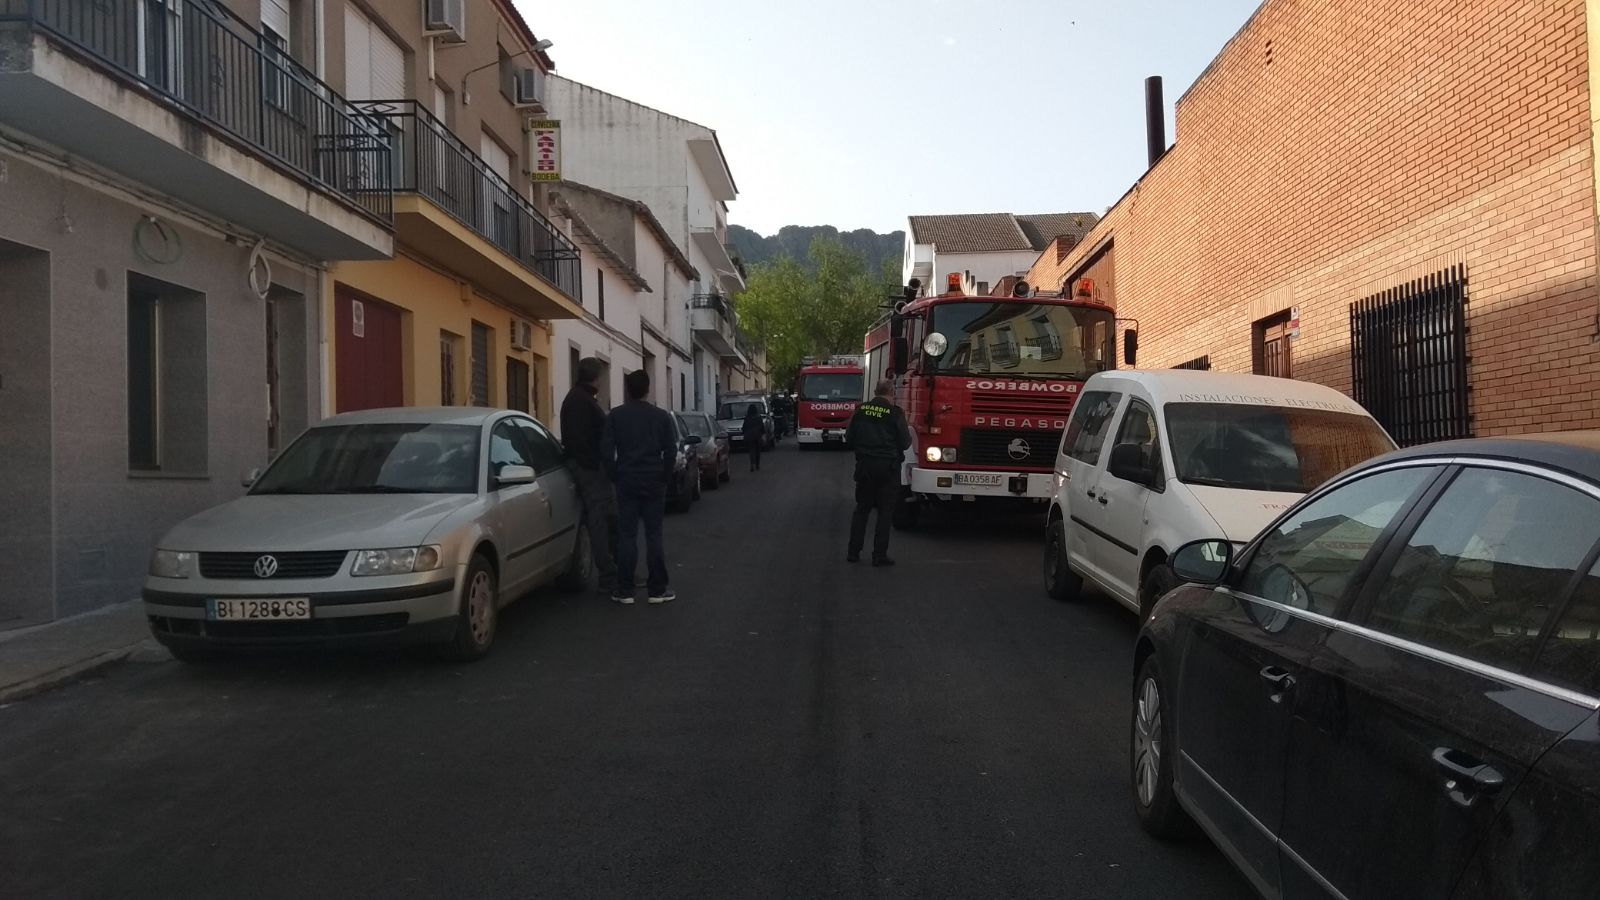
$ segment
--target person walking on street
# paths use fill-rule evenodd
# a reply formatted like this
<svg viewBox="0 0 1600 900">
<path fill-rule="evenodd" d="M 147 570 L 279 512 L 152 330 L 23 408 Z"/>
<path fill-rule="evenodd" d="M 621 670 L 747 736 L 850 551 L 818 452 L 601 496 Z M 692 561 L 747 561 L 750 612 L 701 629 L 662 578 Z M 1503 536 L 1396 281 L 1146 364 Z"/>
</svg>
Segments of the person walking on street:
<svg viewBox="0 0 1600 900">
<path fill-rule="evenodd" d="M 868 518 L 875 511 L 876 517 L 872 564 L 878 567 L 895 565 L 887 553 L 895 505 L 899 502 L 902 488 L 900 474 L 905 452 L 912 444 L 904 412 L 892 402 L 893 382 L 885 378 L 877 383 L 873 399 L 860 405 L 848 425 L 846 439 L 856 453 L 855 482 L 855 506 L 852 517 L 847 557 L 848 562 L 858 562 L 864 542 Z"/>
<path fill-rule="evenodd" d="M 677 450 L 675 431 L 670 414 L 646 401 L 650 386 L 649 373 L 639 369 L 624 375 L 626 401 L 607 415 L 599 455 L 616 488 L 618 509 L 617 575 L 611 598 L 621 604 L 635 603 L 639 527 L 643 525 L 646 550 L 648 602 L 655 605 L 677 599 L 669 586 L 662 532 L 667 486 L 674 472 Z"/>
<path fill-rule="evenodd" d="M 599 590 L 610 590 L 614 586 L 617 509 L 616 495 L 610 477 L 601 462 L 601 445 L 607 414 L 598 401 L 598 382 L 604 367 L 597 358 L 580 359 L 577 367 L 576 382 L 563 400 L 559 415 L 562 439 L 573 461 L 573 470 L 584 507 L 584 520 L 589 534 L 592 559 L 599 576 Z"/>
<path fill-rule="evenodd" d="M 742 434 L 750 459 L 750 471 L 755 472 L 760 470 L 760 460 L 766 434 L 765 423 L 758 405 L 753 402 L 748 405 L 742 426 Z"/>
</svg>

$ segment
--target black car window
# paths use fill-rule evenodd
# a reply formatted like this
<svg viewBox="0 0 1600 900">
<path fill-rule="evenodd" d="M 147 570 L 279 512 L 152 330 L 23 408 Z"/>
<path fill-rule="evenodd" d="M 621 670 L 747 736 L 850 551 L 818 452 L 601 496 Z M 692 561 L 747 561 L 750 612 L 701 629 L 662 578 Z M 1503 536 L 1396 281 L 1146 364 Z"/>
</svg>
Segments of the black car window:
<svg viewBox="0 0 1600 900">
<path fill-rule="evenodd" d="M 517 418 L 515 422 L 521 431 L 531 455 L 536 472 L 542 474 L 560 467 L 564 463 L 565 455 L 560 443 L 544 429 L 542 425 L 530 419 Z"/>
<path fill-rule="evenodd" d="M 1566 607 L 1548 633 L 1530 671 L 1533 676 L 1556 685 L 1593 694 L 1600 693 L 1600 563 L 1596 563 L 1581 579 Z"/>
<path fill-rule="evenodd" d="M 1116 410 L 1121 397 L 1120 393 L 1105 391 L 1090 391 L 1079 396 L 1062 440 L 1061 453 L 1073 459 L 1091 465 L 1097 465 L 1107 430 Z"/>
<path fill-rule="evenodd" d="M 1337 615 L 1340 602 L 1355 573 L 1385 529 L 1438 470 L 1433 467 L 1416 467 L 1383 471 L 1344 484 L 1301 507 L 1263 537 L 1240 582 L 1240 589 L 1257 597 L 1325 615 Z"/>
<path fill-rule="evenodd" d="M 1130 402 L 1119 427 L 1114 445 L 1133 444 L 1141 447 L 1141 456 L 1146 465 L 1158 474 L 1154 484 L 1161 484 L 1162 480 L 1160 473 L 1161 468 L 1156 416 L 1149 405 L 1134 398 Z"/>
<path fill-rule="evenodd" d="M 513 421 L 505 420 L 496 424 L 491 432 L 489 454 L 491 476 L 498 477 L 505 466 L 533 466 L 532 458 Z"/>
<path fill-rule="evenodd" d="M 1470 467 L 1461 472 L 1422 519 L 1377 590 L 1365 624 L 1380 631 L 1508 670 L 1522 671 L 1532 660 L 1542 628 L 1600 532 L 1600 501 L 1571 488 L 1530 474 Z"/>
</svg>

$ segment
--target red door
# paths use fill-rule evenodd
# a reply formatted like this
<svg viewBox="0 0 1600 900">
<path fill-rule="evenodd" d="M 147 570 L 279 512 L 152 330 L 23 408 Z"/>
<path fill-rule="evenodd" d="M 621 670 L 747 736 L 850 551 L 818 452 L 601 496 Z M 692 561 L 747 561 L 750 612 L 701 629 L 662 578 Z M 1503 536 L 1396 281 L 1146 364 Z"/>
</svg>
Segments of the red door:
<svg viewBox="0 0 1600 900">
<path fill-rule="evenodd" d="M 401 313 L 398 309 L 339 286 L 335 293 L 336 316 L 335 372 L 336 406 L 338 412 L 404 406 Z"/>
</svg>

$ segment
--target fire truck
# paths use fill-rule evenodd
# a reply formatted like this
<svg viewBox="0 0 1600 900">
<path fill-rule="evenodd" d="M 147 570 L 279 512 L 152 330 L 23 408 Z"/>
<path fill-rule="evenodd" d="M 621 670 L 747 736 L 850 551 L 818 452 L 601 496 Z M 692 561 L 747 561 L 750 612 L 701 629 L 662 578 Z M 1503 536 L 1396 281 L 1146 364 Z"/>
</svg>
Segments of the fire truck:
<svg viewBox="0 0 1600 900">
<path fill-rule="evenodd" d="M 843 442 L 847 426 L 856 409 L 864 398 L 863 357 L 846 355 L 819 359 L 805 359 L 795 379 L 797 442 L 802 449 L 810 449 L 826 443 Z"/>
<path fill-rule="evenodd" d="M 1002 500 L 1012 503 L 1044 503 L 1052 494 L 1055 453 L 1082 384 L 1093 373 L 1114 368 L 1116 321 L 1112 308 L 1094 300 L 1093 286 L 1085 280 L 1074 285 L 1069 295 L 1038 293 L 1019 281 L 1008 296 L 975 296 L 964 293 L 962 274 L 950 274 L 946 293 L 923 296 L 915 279 L 889 313 L 865 336 L 866 378 L 893 377 L 897 402 L 906 413 L 914 444 L 901 474 L 907 492 L 894 520 L 902 528 L 914 527 L 923 514 L 954 501 Z M 1131 366 L 1136 350 L 1136 332 L 1124 332 L 1124 357 Z"/>
</svg>

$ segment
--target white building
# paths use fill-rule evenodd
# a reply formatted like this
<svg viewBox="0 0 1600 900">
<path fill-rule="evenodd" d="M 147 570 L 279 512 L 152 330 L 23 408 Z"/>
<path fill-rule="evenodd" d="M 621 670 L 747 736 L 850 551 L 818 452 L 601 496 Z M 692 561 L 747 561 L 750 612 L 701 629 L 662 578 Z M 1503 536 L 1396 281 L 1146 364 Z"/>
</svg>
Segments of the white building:
<svg viewBox="0 0 1600 900">
<path fill-rule="evenodd" d="M 683 305 L 671 301 L 666 311 L 666 327 L 671 343 L 689 351 L 678 360 L 690 369 L 684 388 L 689 396 L 675 398 L 681 408 L 714 409 L 718 393 L 733 383 L 732 371 L 748 364 L 730 297 L 744 287 L 743 275 L 727 244 L 727 204 L 737 198 L 737 187 L 714 130 L 568 79 L 551 75 L 547 83 L 547 109 L 561 124 L 564 177 L 646 204 L 664 226 L 673 243 L 684 248 L 691 266 L 698 274 Z"/>
<path fill-rule="evenodd" d="M 915 277 L 921 281 L 924 293 L 944 292 L 949 274 L 961 273 L 966 294 L 987 295 L 1004 277 L 1025 275 L 1042 252 L 1057 236 L 1068 236 L 1074 245 L 1097 223 L 1099 216 L 1088 212 L 1028 215 L 994 214 L 918 215 L 909 216 L 903 267 L 903 284 Z"/>
<path fill-rule="evenodd" d="M 578 360 L 593 355 L 607 365 L 600 387 L 600 401 L 608 408 L 623 402 L 623 375 L 641 367 L 651 374 L 651 400 L 664 408 L 683 408 L 689 395 L 691 349 L 672 337 L 669 312 L 683 309 L 692 295 L 692 284 L 701 277 L 647 204 L 569 180 L 562 183 L 552 202 L 583 252 L 583 319 L 555 320 L 552 335 L 552 386 L 557 405 L 572 386 Z"/>
</svg>

